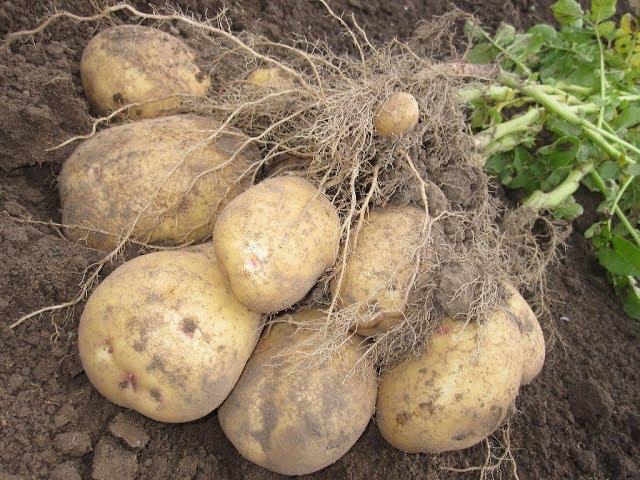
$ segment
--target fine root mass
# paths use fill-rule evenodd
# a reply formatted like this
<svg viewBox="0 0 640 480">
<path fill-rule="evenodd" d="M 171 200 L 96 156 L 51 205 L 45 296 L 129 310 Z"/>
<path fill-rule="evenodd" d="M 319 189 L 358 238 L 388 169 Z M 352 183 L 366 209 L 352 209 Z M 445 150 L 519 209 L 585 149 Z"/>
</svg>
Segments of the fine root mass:
<svg viewBox="0 0 640 480">
<path fill-rule="evenodd" d="M 66 12 L 55 13 L 35 30 L 14 33 L 5 40 L 9 43 L 36 34 L 58 17 L 78 21 L 97 21 L 116 14 L 125 20 L 151 24 L 180 23 L 206 47 L 212 86 L 206 98 L 183 97 L 182 110 L 213 117 L 222 124 L 204 142 L 214 142 L 225 126 L 237 127 L 250 137 L 242 148 L 258 145 L 264 159 L 244 174 L 257 181 L 273 175 L 295 174 L 311 179 L 339 210 L 342 226 L 342 246 L 338 262 L 303 302 L 305 307 L 325 309 L 325 319 L 296 325 L 311 332 L 300 351 L 319 360 L 344 346 L 357 324 L 370 323 L 378 314 L 375 302 L 338 306 L 338 288 L 329 289 L 331 282 L 340 286 L 346 265 L 371 208 L 412 205 L 424 210 L 424 221 L 420 228 L 421 241 L 412 253 L 414 260 L 413 274 L 405 292 L 406 304 L 402 321 L 364 341 L 368 357 L 383 365 L 419 349 L 445 317 L 453 316 L 465 321 L 483 321 L 491 310 L 503 307 L 506 283 L 543 295 L 545 267 L 555 256 L 562 239 L 558 225 L 532 212 L 509 214 L 480 166 L 485 162 L 473 142 L 461 89 L 489 86 L 497 71 L 465 63 L 464 56 L 469 46 L 460 26 L 469 15 L 457 11 L 420 23 L 409 40 L 374 44 L 353 18 L 344 19 L 319 0 L 353 44 L 351 53 L 337 52 L 324 43 L 300 38 L 292 44 L 279 43 L 249 32 L 232 33 L 223 11 L 213 19 L 201 20 L 175 10 L 140 11 L 125 3 L 111 6 L 90 17 L 79 17 Z M 377 134 L 373 121 L 382 102 L 395 92 L 406 92 L 415 98 L 420 112 L 418 124 L 401 135 L 387 138 Z M 189 188 L 216 171 L 214 167 L 194 180 Z M 118 250 L 131 239 L 125 235 L 118 241 Z"/>
</svg>

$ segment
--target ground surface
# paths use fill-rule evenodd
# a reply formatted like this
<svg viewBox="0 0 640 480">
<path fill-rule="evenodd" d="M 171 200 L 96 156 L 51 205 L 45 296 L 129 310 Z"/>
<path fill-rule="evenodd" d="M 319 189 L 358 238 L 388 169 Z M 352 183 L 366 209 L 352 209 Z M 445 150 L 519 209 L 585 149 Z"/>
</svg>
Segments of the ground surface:
<svg viewBox="0 0 640 480">
<path fill-rule="evenodd" d="M 221 433 L 215 412 L 200 421 L 181 425 L 161 425 L 110 404 L 93 389 L 79 366 L 75 336 L 80 307 L 66 315 L 33 319 L 14 332 L 4 327 L 22 314 L 52 303 L 67 300 L 76 294 L 81 272 L 98 255 L 63 241 L 53 229 L 22 224 L 8 217 L 31 216 L 40 220 L 59 219 L 54 179 L 69 151 L 45 152 L 45 148 L 89 128 L 90 116 L 79 80 L 78 62 L 84 46 L 96 27 L 62 22 L 31 42 L 0 53 L 0 329 L 0 480 L 17 478 L 96 479 L 269 479 L 279 477 L 243 460 Z M 546 330 L 554 326 L 563 339 L 552 347 L 542 374 L 531 386 L 524 388 L 517 405 L 520 412 L 511 423 L 512 447 L 520 479 L 640 479 L 640 325 L 625 317 L 580 232 L 585 222 L 578 222 L 565 259 L 551 274 L 551 285 L 561 303 L 556 304 Z M 405 455 L 386 445 L 373 422 L 352 450 L 337 463 L 311 477 L 329 479 L 474 478 L 474 474 L 455 474 L 441 469 L 442 464 L 462 467 L 481 464 L 487 451 L 484 446 L 434 459 L 425 455 Z M 312 38 L 326 38 L 334 47 L 344 48 L 345 42 L 316 2 L 297 0 L 247 0 L 228 3 L 233 29 L 251 28 L 277 39 L 291 39 L 294 31 Z M 408 35 L 418 19 L 446 11 L 448 0 L 390 2 L 385 0 L 332 0 L 335 11 L 351 10 L 375 40 Z M 491 26 L 506 18 L 520 27 L 548 17 L 546 8 L 551 1 L 517 0 L 513 2 L 471 0 L 454 2 L 463 9 L 478 12 Z M 0 2 L 0 35 L 31 25 L 55 5 L 87 14 L 92 12 L 91 1 L 12 0 Z M 218 9 L 218 1 L 188 0 L 179 3 L 201 13 Z M 510 468 L 504 468 L 503 479 L 509 476 Z"/>
</svg>

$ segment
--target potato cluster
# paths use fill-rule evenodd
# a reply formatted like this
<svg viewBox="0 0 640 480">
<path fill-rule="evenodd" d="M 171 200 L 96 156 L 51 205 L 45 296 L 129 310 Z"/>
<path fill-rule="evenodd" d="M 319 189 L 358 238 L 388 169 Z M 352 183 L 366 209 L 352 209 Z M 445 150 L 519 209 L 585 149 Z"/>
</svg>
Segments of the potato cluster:
<svg viewBox="0 0 640 480">
<path fill-rule="evenodd" d="M 338 211 L 324 191 L 303 176 L 274 176 L 250 185 L 262 158 L 259 148 L 243 133 L 204 116 L 178 113 L 181 97 L 206 94 L 210 79 L 198 68 L 195 55 L 183 42 L 159 30 L 138 26 L 123 26 L 105 30 L 92 39 L 82 57 L 81 74 L 89 102 L 97 113 L 110 113 L 124 104 L 135 103 L 126 116 L 144 118 L 103 130 L 82 143 L 64 164 L 59 180 L 62 216 L 69 238 L 100 250 L 115 252 L 129 240 L 144 246 L 155 245 L 158 251 L 133 258 L 115 269 L 92 293 L 81 316 L 78 334 L 79 352 L 86 375 L 99 392 L 112 402 L 162 422 L 184 422 L 198 419 L 216 410 L 223 431 L 243 457 L 272 471 L 289 475 L 308 474 L 334 463 L 355 444 L 377 409 L 377 424 L 386 441 L 402 451 L 435 453 L 466 448 L 486 438 L 505 420 L 521 386 L 530 383 L 544 364 L 544 337 L 536 317 L 520 294 L 510 285 L 503 286 L 509 297 L 506 308 L 492 313 L 480 324 L 445 318 L 420 355 L 408 357 L 380 372 L 366 353 L 368 337 L 383 334 L 404 320 L 419 257 L 424 247 L 425 210 L 406 204 L 373 209 L 367 213 L 354 246 L 344 247 L 344 271 L 328 282 L 339 312 L 370 313 L 329 358 L 313 346 L 311 332 L 296 325 L 326 323 L 325 311 L 297 307 L 324 275 L 336 266 L 344 231 Z M 390 95 L 374 114 L 374 128 L 381 137 L 395 138 L 417 125 L 419 118 L 418 104 L 411 95 L 400 92 Z M 253 87 L 266 90 L 290 88 L 295 82 L 279 69 L 257 68 L 244 80 Z M 266 315 L 279 314 L 265 329 Z"/>
</svg>

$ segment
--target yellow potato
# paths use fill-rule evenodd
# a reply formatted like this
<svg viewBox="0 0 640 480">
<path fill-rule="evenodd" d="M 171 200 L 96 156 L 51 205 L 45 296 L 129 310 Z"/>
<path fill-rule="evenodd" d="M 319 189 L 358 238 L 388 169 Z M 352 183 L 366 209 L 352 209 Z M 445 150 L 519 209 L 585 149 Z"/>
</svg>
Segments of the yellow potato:
<svg viewBox="0 0 640 480">
<path fill-rule="evenodd" d="M 544 336 L 539 322 L 531 308 L 528 304 L 515 288 L 507 284 L 507 289 L 510 296 L 507 307 L 512 319 L 514 320 L 522 336 L 522 344 L 524 363 L 521 385 L 529 384 L 540 372 L 544 365 L 546 349 Z"/>
<path fill-rule="evenodd" d="M 232 162 L 217 169 L 230 159 L 247 137 L 235 129 L 225 132 L 208 144 L 202 144 L 220 126 L 216 121 L 194 115 L 174 115 L 119 125 L 103 131 L 81 144 L 64 164 L 59 180 L 63 223 L 101 230 L 112 234 L 73 228 L 67 230 L 72 240 L 82 239 L 95 248 L 109 250 L 115 246 L 119 236 L 129 228 L 140 215 L 132 234 L 133 239 L 148 242 L 163 242 L 171 244 L 204 239 L 210 234 L 218 210 L 247 186 L 248 180 L 237 181 L 252 163 L 261 159 L 256 146 L 243 149 Z"/>
<path fill-rule="evenodd" d="M 218 417 L 223 431 L 239 452 L 248 460 L 272 471 L 288 475 L 302 475 L 317 471 L 335 462 L 349 450 L 364 431 L 374 411 L 376 392 L 376 374 L 372 363 L 362 363 L 354 370 L 363 352 L 355 338 L 350 341 L 328 361 L 317 363 L 312 353 L 302 347 L 302 351 L 312 355 L 306 361 L 295 357 L 284 360 L 275 356 L 306 338 L 309 333 L 285 323 L 278 323 L 261 339 L 235 388 L 219 410 Z M 316 318 L 321 319 L 324 314 L 315 310 L 293 314 L 294 320 Z"/>
<path fill-rule="evenodd" d="M 232 291 L 241 302 L 252 310 L 263 313 L 274 313 L 288 308 L 303 298 L 313 286 L 322 273 L 336 261 L 341 229 L 337 212 L 325 195 L 309 182 L 299 177 L 288 176 L 268 179 L 250 188 L 231 201 L 220 214 L 214 228 L 213 239 L 216 254 L 221 267 L 229 279 Z"/>
<path fill-rule="evenodd" d="M 399 136 L 411 129 L 418 123 L 419 115 L 419 106 L 414 96 L 405 92 L 395 92 L 382 102 L 375 114 L 373 122 L 375 129 L 379 135 L 386 138 L 390 138 Z"/>
<path fill-rule="evenodd" d="M 377 422 L 383 436 L 391 445 L 405 452 L 436 453 L 467 448 L 481 441 L 501 425 L 517 395 L 522 375 L 523 364 L 520 334 L 517 327 L 507 314 L 500 312 L 492 314 L 482 327 L 453 320 L 446 320 L 429 341 L 424 352 L 419 357 L 411 356 L 382 373 L 377 402 Z"/>
<path fill-rule="evenodd" d="M 347 258 L 344 274 L 340 285 L 338 305 L 344 307 L 355 304 L 377 312 L 371 321 L 357 326 L 357 333 L 367 336 L 386 331 L 394 325 L 403 320 L 408 290 L 416 265 L 416 252 L 422 240 L 421 228 L 425 219 L 425 211 L 411 206 L 395 207 L 391 206 L 370 211 L 357 238 L 356 245 Z M 338 281 L 337 276 L 332 283 L 332 293 L 336 293 Z"/>
<path fill-rule="evenodd" d="M 257 68 L 250 73 L 247 77 L 247 81 L 251 84 L 263 88 L 272 88 L 282 90 L 289 88 L 293 86 L 293 80 L 291 76 L 279 68 Z"/>
<path fill-rule="evenodd" d="M 129 109 L 128 114 L 136 117 L 149 118 L 177 112 L 182 102 L 180 95 L 202 96 L 206 95 L 210 82 L 209 77 L 198 67 L 194 53 L 182 40 L 157 29 L 136 25 L 123 25 L 104 30 L 91 39 L 83 53 L 80 65 L 80 72 L 85 93 L 92 107 L 101 114 L 107 114 L 124 105 L 135 103 L 149 102 Z"/>
<path fill-rule="evenodd" d="M 236 300 L 216 263 L 212 245 L 197 248 L 153 253 L 138 257 L 121 265 L 98 286 L 88 300 L 81 317 L 78 334 L 79 351 L 85 373 L 101 394 L 114 403 L 135 410 L 152 419 L 167 422 L 184 422 L 200 418 L 215 409 L 229 395 L 259 339 L 260 317 L 247 309 Z"/>
</svg>

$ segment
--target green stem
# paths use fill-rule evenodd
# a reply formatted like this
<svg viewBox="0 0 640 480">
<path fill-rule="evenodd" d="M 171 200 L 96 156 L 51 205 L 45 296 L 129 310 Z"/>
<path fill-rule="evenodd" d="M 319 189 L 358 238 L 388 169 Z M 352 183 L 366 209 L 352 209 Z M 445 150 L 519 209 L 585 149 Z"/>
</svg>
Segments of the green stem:
<svg viewBox="0 0 640 480">
<path fill-rule="evenodd" d="M 484 37 L 488 41 L 498 50 L 516 65 L 518 69 L 522 71 L 525 75 L 530 76 L 532 72 L 524 63 L 515 57 L 507 50 L 500 45 L 495 42 L 488 33 L 483 30 L 484 29 L 479 28 L 479 30 Z"/>
<path fill-rule="evenodd" d="M 500 82 L 509 87 L 520 90 L 524 94 L 534 98 L 550 112 L 556 114 L 564 120 L 574 125 L 582 127 L 585 133 L 600 147 L 617 161 L 622 160 L 629 163 L 635 163 L 635 161 L 622 152 L 618 150 L 605 140 L 606 138 L 635 152 L 640 154 L 640 149 L 632 145 L 615 135 L 610 133 L 605 130 L 582 118 L 554 98 L 543 91 L 540 85 L 523 83 L 512 75 L 503 72 L 498 77 Z"/>
<path fill-rule="evenodd" d="M 514 117 L 508 121 L 498 124 L 479 133 L 474 136 L 474 144 L 479 151 L 483 151 L 493 142 L 509 135 L 516 133 L 524 133 L 530 131 L 530 127 L 536 123 L 540 119 L 542 112 L 542 108 L 532 108 L 523 114 Z"/>
<path fill-rule="evenodd" d="M 635 179 L 635 175 L 632 175 L 628 177 L 620 188 L 612 205 L 612 210 L 615 210 L 618 206 L 618 204 L 622 196 L 633 181 Z"/>
<path fill-rule="evenodd" d="M 556 89 L 566 92 L 570 92 L 578 94 L 585 96 L 589 96 L 593 93 L 593 89 L 589 87 L 580 86 L 566 83 L 563 81 L 559 81 L 555 86 Z"/>
<path fill-rule="evenodd" d="M 595 32 L 598 45 L 599 49 L 600 71 L 600 96 L 602 104 L 599 113 L 597 126 L 601 128 L 604 120 L 604 116 L 606 97 L 606 85 L 605 70 L 604 51 L 600 36 L 596 25 L 594 25 L 593 28 Z"/>
<path fill-rule="evenodd" d="M 619 219 L 622 224 L 630 235 L 635 241 L 636 245 L 640 247 L 640 235 L 636 229 L 633 226 L 619 206 L 615 205 L 613 211 Z M 590 173 L 590 174 L 596 185 L 601 192 L 606 198 L 609 190 L 602 178 L 594 168 Z"/>
<path fill-rule="evenodd" d="M 551 191 L 546 193 L 539 190 L 534 192 L 523 202 L 523 206 L 536 210 L 545 209 L 551 209 L 555 208 L 564 202 L 568 198 L 575 193 L 585 175 L 592 171 L 594 166 L 592 162 L 588 162 L 577 169 L 571 171 L 567 176 L 564 181 L 557 186 Z"/>
<path fill-rule="evenodd" d="M 501 101 L 505 101 L 509 100 L 515 96 L 515 92 L 511 88 L 504 86 L 493 85 L 488 88 L 466 88 L 459 91 L 458 96 L 466 103 L 476 102 L 482 100 Z"/>
</svg>

